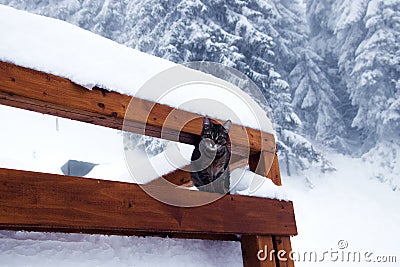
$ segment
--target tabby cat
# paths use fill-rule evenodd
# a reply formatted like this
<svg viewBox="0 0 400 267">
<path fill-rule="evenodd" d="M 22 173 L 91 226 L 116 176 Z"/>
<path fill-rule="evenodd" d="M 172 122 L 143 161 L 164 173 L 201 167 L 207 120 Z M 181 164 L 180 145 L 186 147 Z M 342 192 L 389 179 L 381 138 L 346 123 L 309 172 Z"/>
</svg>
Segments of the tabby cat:
<svg viewBox="0 0 400 267">
<path fill-rule="evenodd" d="M 211 122 L 209 118 L 205 117 L 203 120 L 203 126 L 199 142 L 196 143 L 191 159 L 191 178 L 194 184 L 199 190 L 204 191 L 225 194 L 229 193 L 230 181 L 230 176 L 229 163 L 231 155 L 229 133 L 232 123 L 230 120 L 226 121 L 223 125 Z"/>
</svg>

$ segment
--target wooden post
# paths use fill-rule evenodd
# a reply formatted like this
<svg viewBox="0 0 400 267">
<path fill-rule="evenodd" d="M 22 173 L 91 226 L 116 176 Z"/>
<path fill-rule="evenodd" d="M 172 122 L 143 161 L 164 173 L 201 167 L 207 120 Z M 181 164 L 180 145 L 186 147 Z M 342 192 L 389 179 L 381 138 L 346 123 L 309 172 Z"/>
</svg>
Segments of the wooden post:
<svg viewBox="0 0 400 267">
<path fill-rule="evenodd" d="M 282 185 L 280 176 L 280 172 L 277 155 L 273 153 L 264 151 L 253 154 L 249 158 L 249 164 L 250 170 L 262 176 L 268 177 L 269 178 L 277 185 Z"/>
<path fill-rule="evenodd" d="M 243 262 L 245 267 L 249 266 L 254 267 L 267 267 L 271 266 L 282 267 L 294 267 L 294 262 L 289 257 L 291 250 L 290 236 L 242 236 L 241 242 Z M 277 185 L 282 185 L 278 160 L 278 156 L 269 152 L 262 151 L 249 157 L 249 164 L 250 170 L 258 174 L 266 177 L 272 180 Z M 278 251 L 283 251 L 285 252 L 278 253 Z M 269 256 L 272 253 L 274 257 Z M 259 259 L 260 255 L 262 260 Z"/>
<path fill-rule="evenodd" d="M 287 259 L 286 261 L 277 260 L 277 266 L 280 267 L 294 267 L 294 261 L 290 259 L 289 254 L 290 254 L 292 250 L 291 246 L 290 237 L 288 236 L 274 236 L 273 239 L 274 247 L 275 251 L 282 251 L 286 252 L 280 256 L 283 257 Z"/>
<path fill-rule="evenodd" d="M 274 246 L 272 236 L 262 236 L 250 235 L 246 235 L 241 237 L 241 244 L 244 267 L 275 267 L 276 265 L 275 256 L 273 252 Z"/>
</svg>

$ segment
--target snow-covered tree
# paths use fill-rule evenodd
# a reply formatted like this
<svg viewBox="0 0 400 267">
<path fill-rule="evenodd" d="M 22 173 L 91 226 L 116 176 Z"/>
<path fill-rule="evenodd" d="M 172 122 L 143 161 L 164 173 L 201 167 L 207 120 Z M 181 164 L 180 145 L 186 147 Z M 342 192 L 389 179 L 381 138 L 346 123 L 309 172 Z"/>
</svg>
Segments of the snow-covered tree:
<svg viewBox="0 0 400 267">
<path fill-rule="evenodd" d="M 337 95 L 346 97 L 340 101 L 351 100 L 354 109 L 350 109 L 348 103 L 344 103 L 347 109 L 341 109 L 344 121 L 351 122 L 347 129 L 354 127 L 359 130 L 352 136 L 353 140 L 357 139 L 361 142 L 359 152 L 363 153 L 374 147 L 381 138 L 386 138 L 398 129 L 399 122 L 396 118 L 398 113 L 398 106 L 395 102 L 398 98 L 399 62 L 399 9 L 400 1 L 382 1 L 370 0 L 352 1 L 348 0 L 326 1 L 311 1 L 307 2 L 311 28 L 316 36 L 314 40 L 324 58 L 337 64 L 340 80 L 338 84 L 342 86 L 334 89 Z M 327 45 L 321 45 L 323 40 Z M 347 92 L 342 91 L 344 87 Z"/>
<path fill-rule="evenodd" d="M 349 79 L 348 86 L 353 104 L 359 108 L 353 122 L 354 126 L 362 129 L 367 139 L 371 141 L 365 144 L 367 149 L 374 145 L 377 140 L 382 137 L 387 138 L 400 127 L 399 106 L 400 56 L 400 1 L 378 1 L 374 0 L 369 2 L 366 14 L 363 20 L 365 24 L 366 34 L 364 40 L 360 43 L 355 52 L 354 67 L 351 73 L 354 79 Z"/>
<path fill-rule="evenodd" d="M 400 41 L 399 36 L 400 32 L 399 19 L 400 1 L 360 0 L 361 1 L 341 0 L 317 1 L 311 0 L 307 2 L 307 8 L 312 37 L 311 41 L 325 61 L 338 69 L 337 83 L 339 87 L 333 87 L 343 106 L 339 109 L 346 127 L 349 144 L 353 143 L 352 150 L 357 154 L 365 154 L 363 159 L 382 169 L 374 175 L 381 180 L 391 183 L 395 189 L 399 187 L 396 169 L 392 163 L 398 160 L 400 123 L 399 109 Z M 386 168 L 386 177 L 381 176 Z M 352 108 L 348 105 L 351 100 Z"/>
<path fill-rule="evenodd" d="M 182 16 L 183 20 L 190 18 L 192 33 L 180 39 L 188 40 L 182 47 L 181 42 L 174 42 L 176 38 L 167 42 L 168 45 L 179 43 L 179 49 L 173 47 L 172 51 L 179 51 L 183 55 L 180 60 L 202 60 L 218 62 L 237 69 L 252 79 L 263 92 L 272 108 L 275 119 L 278 136 L 278 148 L 286 170 L 289 174 L 291 169 L 301 169 L 306 167 L 309 162 L 318 160 L 318 155 L 310 143 L 296 133 L 301 123 L 292 106 L 290 87 L 275 70 L 275 66 L 283 72 L 290 68 L 288 62 L 296 63 L 296 59 L 291 59 L 295 54 L 291 48 L 299 45 L 304 37 L 299 26 L 299 17 L 296 12 L 287 7 L 288 3 L 276 1 L 276 6 L 274 2 L 254 1 L 245 2 L 241 1 L 223 1 L 209 3 L 203 0 L 204 6 L 195 5 L 195 12 L 192 7 L 189 12 L 186 8 Z M 204 16 L 199 24 L 192 22 L 196 20 L 192 14 L 198 14 L 202 11 Z M 180 29 L 179 34 L 187 34 L 188 30 Z M 298 42 L 293 42 L 292 38 L 297 38 Z M 214 22 L 209 24 L 209 17 Z M 294 19 L 287 17 L 289 13 Z M 184 58 L 184 55 L 189 55 L 189 58 Z M 159 56 L 166 56 L 160 52 Z M 173 61 L 177 58 L 168 58 Z"/>
<path fill-rule="evenodd" d="M 335 94 L 334 90 L 331 86 L 332 82 L 326 71 L 327 67 L 322 57 L 318 55 L 311 49 L 304 48 L 302 52 L 302 57 L 290 74 L 290 82 L 293 88 L 293 102 L 303 122 L 303 126 L 310 137 L 323 144 L 333 146 L 342 150 L 345 146 L 342 136 L 344 136 L 346 130 L 341 115 L 338 110 L 340 106 L 340 100 Z"/>
<path fill-rule="evenodd" d="M 321 142 L 325 145 L 335 146 L 342 149 L 346 146 L 338 133 L 343 134 L 345 131 L 345 126 L 337 109 L 339 101 L 331 85 L 333 79 L 329 72 L 332 71 L 329 65 L 325 63 L 325 60 L 313 51 L 314 47 L 309 44 L 310 37 L 304 5 L 301 1 L 274 1 L 274 15 L 270 20 L 273 29 L 272 34 L 273 39 L 276 44 L 274 51 L 275 53 L 275 68 L 282 75 L 282 79 L 289 82 L 289 87 L 287 90 L 292 96 L 293 109 L 296 115 L 300 117 L 299 123 L 293 132 L 299 133 L 312 139 Z M 314 151 L 307 152 L 308 155 L 315 154 Z M 284 129 L 290 129 L 290 125 L 286 125 Z M 299 151 L 295 153 L 298 155 Z"/>
</svg>

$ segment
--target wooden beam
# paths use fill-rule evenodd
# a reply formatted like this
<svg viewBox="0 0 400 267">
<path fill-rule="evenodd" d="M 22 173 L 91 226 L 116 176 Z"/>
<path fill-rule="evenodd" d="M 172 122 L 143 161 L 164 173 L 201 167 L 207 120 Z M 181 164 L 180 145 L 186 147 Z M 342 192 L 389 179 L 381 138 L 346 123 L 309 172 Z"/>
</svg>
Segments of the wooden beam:
<svg viewBox="0 0 400 267">
<path fill-rule="evenodd" d="M 230 171 L 231 172 L 236 169 L 238 168 L 242 168 L 248 165 L 248 158 L 244 158 L 237 155 L 232 155 L 231 158 L 229 165 Z"/>
<path fill-rule="evenodd" d="M 290 258 L 289 255 L 292 251 L 291 243 L 290 238 L 289 236 L 274 236 L 273 238 L 273 242 L 275 251 L 280 251 L 283 253 L 284 250 L 284 254 L 280 254 L 282 258 L 284 258 L 287 260 L 279 260 L 277 257 L 277 267 L 294 267 L 294 263 L 293 259 Z M 282 185 L 281 177 L 278 160 L 278 156 L 276 154 L 275 156 L 272 165 L 267 175 L 267 177 L 271 179 L 274 183 L 278 185 Z"/>
<path fill-rule="evenodd" d="M 181 169 L 177 169 L 170 173 L 163 175 L 163 176 L 149 182 L 148 185 L 152 185 L 156 186 L 156 185 L 160 186 L 167 185 L 170 183 L 178 186 L 187 185 L 191 182 L 190 172 Z M 189 167 L 191 166 L 187 166 L 185 168 Z"/>
<path fill-rule="evenodd" d="M 5 169 L 0 169 L 0 229 L 22 229 L 32 231 L 48 231 L 131 234 L 141 232 L 221 235 L 221 240 L 226 235 L 234 234 L 257 235 L 293 235 L 297 234 L 292 203 L 278 200 L 232 195 L 227 195 L 211 203 L 197 207 L 187 208 L 168 205 L 157 200 L 150 196 L 138 185 L 134 184 L 101 180 Z M 183 207 L 193 200 L 201 201 L 205 203 L 210 200 L 210 196 L 217 195 L 212 193 L 194 191 L 177 188 L 152 186 L 146 188 L 164 198 L 168 197 L 176 203 L 180 203 Z"/>
<path fill-rule="evenodd" d="M 180 169 L 178 169 L 148 183 L 150 185 L 165 185 L 166 181 L 173 184 L 180 186 L 194 186 L 191 182 L 190 172 L 185 170 L 190 170 L 190 165 L 188 165 Z M 248 163 L 248 159 L 246 158 L 241 157 L 237 155 L 232 155 L 230 162 L 230 171 L 232 172 L 234 169 L 239 168 L 245 167 Z"/>
<path fill-rule="evenodd" d="M 89 90 L 64 78 L 7 63 L 0 61 L 0 104 L 6 105 L 81 121 L 122 130 L 124 122 L 124 130 L 147 135 L 191 144 L 195 143 L 202 128 L 202 115 L 175 109 L 168 106 L 97 88 Z M 231 130 L 232 151 L 235 154 L 248 155 L 248 147 L 252 153 L 263 150 L 275 152 L 275 140 L 272 134 L 234 124 Z M 134 107 L 134 112 L 127 112 L 129 104 Z M 167 116 L 173 111 L 174 116 Z"/>
</svg>

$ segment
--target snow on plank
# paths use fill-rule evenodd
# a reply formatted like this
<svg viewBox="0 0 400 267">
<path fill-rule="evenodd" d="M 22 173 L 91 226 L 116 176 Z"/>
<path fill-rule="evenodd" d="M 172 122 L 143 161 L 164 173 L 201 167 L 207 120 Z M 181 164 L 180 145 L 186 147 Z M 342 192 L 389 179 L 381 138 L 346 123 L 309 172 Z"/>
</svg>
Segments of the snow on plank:
<svg viewBox="0 0 400 267">
<path fill-rule="evenodd" d="M 195 143 L 202 128 L 202 115 L 172 108 L 172 107 L 114 92 L 107 91 L 100 88 L 89 90 L 67 79 L 0 61 L 0 104 L 6 105 L 81 121 L 121 130 L 124 122 L 124 130 L 156 137 L 177 141 L 178 135 L 180 142 L 191 144 Z M 247 156 L 249 146 L 251 154 L 260 151 L 275 153 L 275 143 L 274 136 L 269 133 L 234 124 L 231 130 L 232 150 L 234 154 Z M 125 113 L 129 104 L 135 106 L 135 112 Z M 175 116 L 168 117 L 172 111 Z"/>
</svg>

